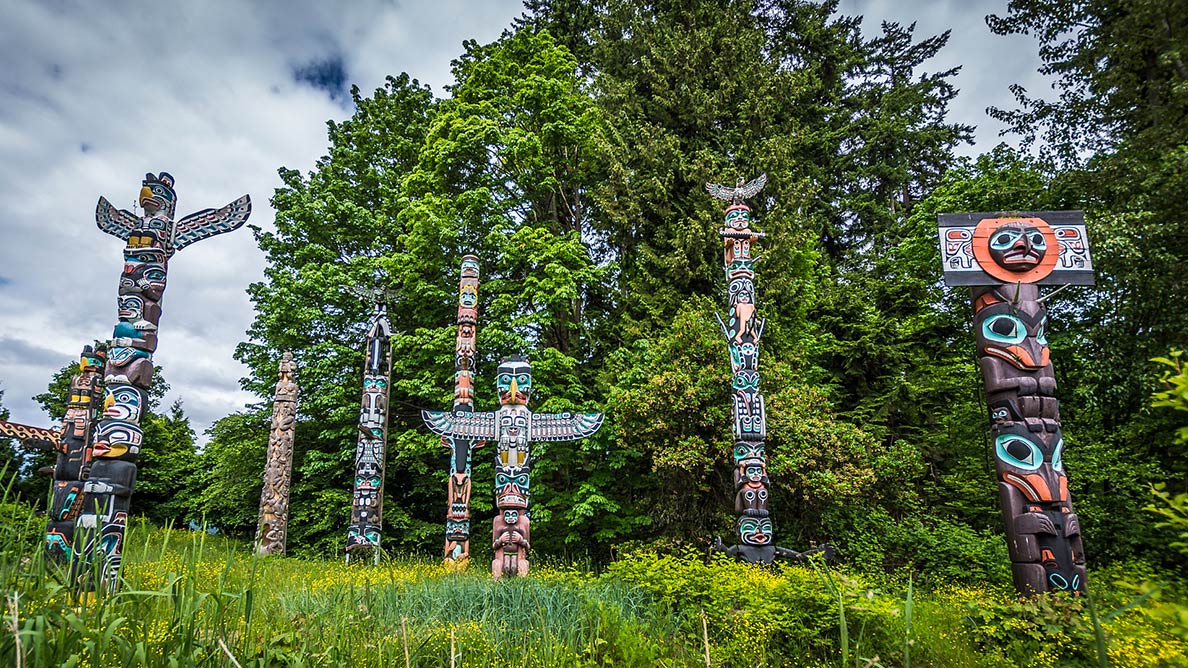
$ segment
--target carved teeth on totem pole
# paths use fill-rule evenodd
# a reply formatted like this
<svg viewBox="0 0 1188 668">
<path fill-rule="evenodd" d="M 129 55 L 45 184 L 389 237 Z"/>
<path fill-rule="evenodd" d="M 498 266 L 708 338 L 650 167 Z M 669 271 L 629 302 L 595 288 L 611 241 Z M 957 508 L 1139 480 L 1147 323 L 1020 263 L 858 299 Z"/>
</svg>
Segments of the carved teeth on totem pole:
<svg viewBox="0 0 1188 668">
<path fill-rule="evenodd" d="M 257 553 L 261 555 L 284 554 L 286 548 L 289 496 L 291 477 L 298 389 L 296 378 L 296 366 L 291 352 L 284 352 L 277 371 L 279 376 L 274 395 L 274 404 L 262 488 L 256 542 Z"/>
<path fill-rule="evenodd" d="M 461 390 L 456 381 L 454 411 L 422 411 L 422 419 L 430 431 L 440 436 L 443 444 L 451 448 L 450 509 L 446 524 L 446 563 L 458 565 L 468 554 L 468 544 L 461 537 L 469 538 L 470 443 L 477 442 L 495 442 L 495 493 L 497 510 L 493 522 L 492 546 L 495 552 L 491 567 L 494 579 L 527 575 L 529 568 L 527 554 L 530 547 L 530 475 L 532 463 L 530 444 L 534 441 L 570 441 L 592 436 L 600 427 L 605 416 L 601 413 L 571 414 L 535 414 L 527 407 L 532 391 L 531 365 L 526 357 L 517 355 L 503 359 L 497 368 L 496 385 L 500 406 L 496 412 L 478 413 L 473 411 L 472 394 Z M 461 370 L 463 357 L 473 360 L 473 343 L 464 344 L 464 338 L 473 341 L 473 328 L 465 332 L 462 326 L 463 306 L 468 317 L 477 301 L 478 259 L 467 255 L 463 261 L 456 368 Z M 459 470 L 463 449 L 466 453 L 464 476 Z"/>
<path fill-rule="evenodd" d="M 147 395 L 153 376 L 152 354 L 156 349 L 162 297 L 167 283 L 168 261 L 176 251 L 200 240 L 240 228 L 251 213 L 250 197 L 245 195 L 221 209 L 204 209 L 175 222 L 176 195 L 173 176 L 163 172 L 145 175 L 139 197 L 144 216 L 114 207 L 106 198 L 100 197 L 95 211 L 98 229 L 124 241 L 124 265 L 118 282 L 117 321 L 102 369 L 102 379 L 94 381 L 92 388 L 107 386 L 101 402 L 93 393 L 88 405 L 102 413 L 97 416 L 84 459 L 91 465 L 76 526 L 93 530 L 80 550 L 71 527 L 53 526 L 47 534 L 47 546 L 52 552 L 73 557 L 75 582 L 88 589 L 97 585 L 90 581 L 91 561 L 99 558 L 100 585 L 112 590 L 117 586 L 125 526 L 137 471 L 137 460 L 144 441 L 139 424 L 147 405 Z"/>
<path fill-rule="evenodd" d="M 1016 590 L 1026 596 L 1052 591 L 1085 592 L 1088 586 L 1079 521 L 1072 507 L 1063 462 L 1064 449 L 1055 381 L 1048 348 L 1046 308 L 1039 293 L 1039 285 L 1092 285 L 1094 277 L 1082 212 L 1049 212 L 942 214 L 938 217 L 941 255 L 947 285 L 971 287 L 977 348 L 986 395 L 1001 506 Z"/>
<path fill-rule="evenodd" d="M 732 373 L 734 450 L 735 468 L 734 472 L 737 545 L 725 546 L 718 538 L 713 548 L 752 563 L 770 563 L 777 557 L 800 559 L 823 550 L 830 557 L 833 549 L 828 545 L 803 553 L 776 546 L 768 506 L 770 481 L 767 475 L 765 450 L 766 418 L 764 399 L 759 390 L 759 345 L 765 321 L 756 316 L 757 300 L 754 283 L 755 243 L 766 235 L 751 228 L 751 211 L 745 200 L 759 193 L 767 181 L 765 174 L 747 184 L 740 178 L 734 188 L 706 182 L 706 189 L 711 195 L 730 203 L 725 212 L 725 225 L 718 231 L 724 242 L 724 267 L 730 311 L 726 318 L 716 315 L 729 350 Z"/>
<path fill-rule="evenodd" d="M 352 286 L 350 292 L 361 299 L 374 304 L 366 338 L 363 386 L 354 463 L 354 485 L 351 514 L 345 550 L 348 564 L 355 554 L 369 552 L 378 564 L 382 530 L 382 508 L 388 427 L 388 412 L 391 366 L 391 325 L 387 313 L 387 301 L 396 297 L 395 291 L 376 288 L 369 290 Z"/>
</svg>

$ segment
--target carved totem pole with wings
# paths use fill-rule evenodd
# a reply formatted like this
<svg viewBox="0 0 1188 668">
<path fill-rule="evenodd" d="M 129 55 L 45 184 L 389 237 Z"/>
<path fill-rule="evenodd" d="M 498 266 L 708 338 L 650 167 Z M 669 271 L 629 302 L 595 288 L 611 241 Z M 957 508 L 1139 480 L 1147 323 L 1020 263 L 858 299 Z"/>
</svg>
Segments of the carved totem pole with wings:
<svg viewBox="0 0 1188 668">
<path fill-rule="evenodd" d="M 998 487 L 1016 591 L 1027 596 L 1050 591 L 1084 592 L 1087 588 L 1085 557 L 1079 521 L 1071 502 L 1063 459 L 1065 445 L 1047 336 L 1050 327 L 1039 285 L 1093 285 L 1094 275 L 1083 217 L 1080 211 L 940 214 L 938 222 L 945 283 L 952 286 L 971 286 L 978 357 L 986 392 Z"/>
<path fill-rule="evenodd" d="M 370 551 L 374 559 L 378 561 L 382 527 L 382 505 L 388 429 L 388 409 L 391 366 L 391 325 L 388 319 L 386 301 L 394 296 L 393 292 L 377 288 L 369 290 L 354 288 L 350 291 L 360 299 L 372 301 L 374 305 L 366 341 L 363 387 L 354 464 L 354 487 L 350 522 L 346 546 L 346 558 L 348 563 L 356 553 Z"/>
<path fill-rule="evenodd" d="M 493 521 L 493 546 L 495 557 L 492 563 L 492 574 L 495 579 L 527 575 L 529 568 L 527 552 L 530 547 L 529 514 L 531 454 L 529 445 L 535 441 L 570 441 L 587 437 L 598 431 L 605 416 L 601 413 L 574 414 L 570 413 L 550 414 L 533 413 L 527 406 L 533 386 L 530 362 L 524 356 L 513 356 L 502 361 L 496 371 L 500 405 L 496 412 L 448 411 L 422 411 L 422 418 L 430 430 L 444 438 L 495 442 L 495 491 L 497 514 Z"/>
<path fill-rule="evenodd" d="M 726 320 L 718 319 L 728 345 L 732 370 L 734 458 L 735 511 L 738 515 L 737 530 L 739 544 L 727 547 L 716 539 L 714 548 L 752 563 L 770 563 L 777 557 L 797 559 L 819 551 L 831 555 L 832 547 L 826 546 L 802 553 L 775 545 L 768 506 L 769 486 L 765 455 L 766 419 L 764 399 L 759 390 L 759 345 L 765 321 L 756 316 L 756 296 L 753 271 L 755 242 L 766 235 L 751 228 L 751 211 L 744 200 L 757 194 L 767 182 L 765 174 L 747 184 L 740 178 L 734 188 L 709 183 L 705 185 L 711 195 L 730 203 L 725 212 L 725 226 L 718 231 L 724 240 L 724 260 L 730 312 Z"/>
<path fill-rule="evenodd" d="M 105 394 L 102 416 L 95 426 L 91 441 L 92 461 L 83 504 L 77 526 L 92 533 L 81 552 L 83 566 L 97 555 L 102 561 L 100 570 L 103 584 L 111 589 L 117 585 L 125 527 L 143 439 L 140 421 L 148 407 L 148 395 L 154 371 L 152 355 L 156 348 L 162 296 L 165 291 L 168 261 L 174 253 L 200 240 L 240 228 L 251 214 L 251 201 L 247 194 L 222 208 L 202 210 L 175 222 L 173 218 L 176 201 L 173 176 L 163 172 L 145 175 L 139 197 L 144 216 L 115 208 L 106 198 L 100 196 L 96 210 L 97 226 L 104 232 L 125 241 L 124 266 L 118 289 L 118 318 L 107 353 L 104 372 Z"/>
</svg>

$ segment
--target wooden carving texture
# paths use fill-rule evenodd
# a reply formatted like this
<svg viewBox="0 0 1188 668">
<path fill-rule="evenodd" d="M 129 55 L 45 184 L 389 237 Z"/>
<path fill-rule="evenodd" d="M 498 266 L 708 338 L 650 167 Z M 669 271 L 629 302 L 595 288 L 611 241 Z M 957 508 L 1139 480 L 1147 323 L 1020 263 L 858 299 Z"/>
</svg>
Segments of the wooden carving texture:
<svg viewBox="0 0 1188 668">
<path fill-rule="evenodd" d="M 284 554 L 287 536 L 287 528 L 298 387 L 296 381 L 295 365 L 291 352 L 285 352 L 279 367 L 279 379 L 276 387 L 268 448 L 263 479 L 256 544 L 259 555 Z"/>
<path fill-rule="evenodd" d="M 126 523 L 137 473 L 137 463 L 144 436 L 140 423 L 148 408 L 154 370 L 152 355 L 156 348 L 162 296 L 166 287 L 168 261 L 176 251 L 200 240 L 237 229 L 245 223 L 251 211 L 250 198 L 246 195 L 219 210 L 205 209 L 174 222 L 176 199 L 173 176 L 163 172 L 145 175 L 139 197 L 144 216 L 114 208 L 106 198 L 100 197 L 96 210 L 96 224 L 102 231 L 125 241 L 124 264 L 118 288 L 118 318 L 106 356 L 103 379 L 105 390 L 102 416 L 95 425 L 91 439 L 91 469 L 83 489 L 84 499 L 75 527 L 86 537 L 82 545 L 67 545 L 76 557 L 78 583 L 85 588 L 92 587 L 90 563 L 99 558 L 100 585 L 113 590 L 117 585 Z"/>
</svg>

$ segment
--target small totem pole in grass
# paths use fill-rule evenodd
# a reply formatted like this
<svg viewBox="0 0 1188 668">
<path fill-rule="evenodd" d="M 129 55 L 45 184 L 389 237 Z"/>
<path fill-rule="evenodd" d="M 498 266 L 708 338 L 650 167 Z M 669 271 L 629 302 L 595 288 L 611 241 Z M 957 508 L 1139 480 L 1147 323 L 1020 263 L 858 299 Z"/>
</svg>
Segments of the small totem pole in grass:
<svg viewBox="0 0 1188 668">
<path fill-rule="evenodd" d="M 378 562 L 382 525 L 382 507 L 384 474 L 388 428 L 387 420 L 391 366 L 391 325 L 387 317 L 386 300 L 393 296 L 392 292 L 377 288 L 369 290 L 354 288 L 350 291 L 361 299 L 375 302 L 370 327 L 367 334 L 362 397 L 355 460 L 354 488 L 350 523 L 346 546 L 346 558 L 348 563 L 356 552 L 370 550 L 374 559 Z"/>
<path fill-rule="evenodd" d="M 1027 595 L 1056 590 L 1083 592 L 1087 586 L 1084 554 L 1079 522 L 1071 504 L 1062 457 L 1064 448 L 1054 374 L 1049 358 L 1046 308 L 1039 294 L 1039 285 L 1092 285 L 1094 275 L 1081 211 L 1005 213 L 940 214 L 939 231 L 945 282 L 952 286 L 971 286 L 978 356 L 986 391 L 999 492 L 1016 590 Z"/>
<path fill-rule="evenodd" d="M 291 352 L 285 352 L 279 366 L 279 379 L 276 387 L 260 504 L 258 528 L 256 539 L 257 551 L 259 555 L 284 554 L 286 545 L 288 513 L 298 387 L 295 378 L 295 366 Z"/>
<path fill-rule="evenodd" d="M 156 348 L 162 296 L 166 286 L 167 262 L 174 253 L 195 242 L 240 228 L 252 212 L 247 194 L 221 209 L 204 209 L 175 222 L 173 218 L 176 199 L 173 176 L 165 173 L 145 175 L 139 198 L 144 216 L 117 209 L 101 196 L 95 212 L 98 228 L 126 242 L 124 267 L 119 284 L 118 319 L 106 358 L 104 411 L 91 440 L 93 459 L 85 500 L 78 526 L 97 533 L 83 549 L 84 563 L 98 551 L 102 559 L 102 578 L 107 587 L 115 587 L 119 569 L 124 533 L 143 435 L 139 423 L 147 407 L 153 372 L 152 354 Z"/>
<path fill-rule="evenodd" d="M 531 391 L 532 376 L 530 362 L 524 356 L 513 356 L 502 361 L 496 371 L 500 405 L 496 412 L 481 413 L 462 411 L 446 412 L 422 411 L 423 420 L 432 432 L 444 437 L 496 442 L 495 459 L 495 490 L 497 513 L 493 521 L 493 546 L 495 553 L 491 571 L 494 578 L 522 576 L 528 574 L 529 564 L 527 554 L 530 544 L 528 508 L 531 458 L 530 444 L 535 441 L 569 441 L 587 437 L 599 430 L 604 417 L 602 413 L 574 414 L 570 413 L 552 414 L 533 413 L 527 406 Z"/>
<path fill-rule="evenodd" d="M 74 554 L 75 523 L 82 509 L 92 462 L 91 439 L 93 428 L 103 411 L 104 387 L 102 374 L 106 356 L 106 345 L 84 346 L 79 363 L 80 372 L 72 378 L 66 413 L 59 431 L 55 431 L 0 421 L 0 435 L 20 438 L 25 447 L 57 451 L 56 463 L 47 470 L 53 474 L 48 526 L 45 535 L 47 555 L 57 563 L 68 563 Z"/>
<path fill-rule="evenodd" d="M 768 507 L 769 479 L 767 475 L 765 447 L 766 429 L 764 399 L 759 390 L 759 344 L 765 321 L 757 318 L 752 251 L 757 240 L 766 235 L 751 228 L 750 208 L 743 201 L 757 194 L 767 182 L 765 174 L 746 184 L 742 178 L 733 188 L 711 183 L 705 184 L 709 193 L 730 203 L 725 213 L 726 227 L 719 229 L 724 241 L 725 264 L 730 312 L 727 321 L 718 318 L 729 349 L 733 375 L 734 455 L 735 511 L 738 515 L 737 529 L 739 544 L 727 547 L 717 538 L 713 548 L 752 563 L 770 563 L 777 557 L 799 559 L 822 550 L 828 558 L 833 548 L 826 546 L 802 553 L 775 545 Z"/>
<path fill-rule="evenodd" d="M 444 561 L 448 567 L 464 568 L 469 558 L 471 474 L 471 459 L 472 449 L 480 447 L 485 443 L 469 438 L 442 435 L 441 442 L 450 451 L 450 465 L 448 485 L 448 508 L 445 523 Z M 455 413 L 474 413 L 474 361 L 476 349 L 477 308 L 479 273 L 478 258 L 471 254 L 462 258 L 457 318 L 458 328 L 456 343 L 454 400 L 453 407 Z"/>
</svg>

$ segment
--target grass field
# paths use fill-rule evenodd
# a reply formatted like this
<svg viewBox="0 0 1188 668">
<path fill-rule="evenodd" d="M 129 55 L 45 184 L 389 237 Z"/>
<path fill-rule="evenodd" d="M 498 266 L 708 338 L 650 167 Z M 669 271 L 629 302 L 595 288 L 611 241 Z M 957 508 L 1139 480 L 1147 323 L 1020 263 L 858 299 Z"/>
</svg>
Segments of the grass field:
<svg viewBox="0 0 1188 668">
<path fill-rule="evenodd" d="M 479 563 L 462 573 L 449 573 L 436 562 L 389 560 L 378 565 L 278 558 L 254 559 L 247 545 L 204 533 L 161 529 L 137 523 L 129 528 L 124 554 L 123 585 L 117 594 L 73 599 L 60 571 L 41 560 L 39 538 L 43 521 L 21 505 L 0 505 L 0 577 L 6 592 L 0 666 L 596 666 L 1103 666 L 1188 666 L 1188 609 L 1181 588 L 1169 587 L 1150 595 L 1150 573 L 1094 572 L 1092 578 L 1101 632 L 1099 640 L 1085 600 L 1059 598 L 1019 601 L 1006 583 L 974 585 L 914 584 L 904 576 L 870 576 L 821 565 L 758 568 L 692 554 L 682 556 L 640 552 L 623 557 L 598 574 L 574 568 L 535 566 L 529 578 L 495 583 Z"/>
</svg>

